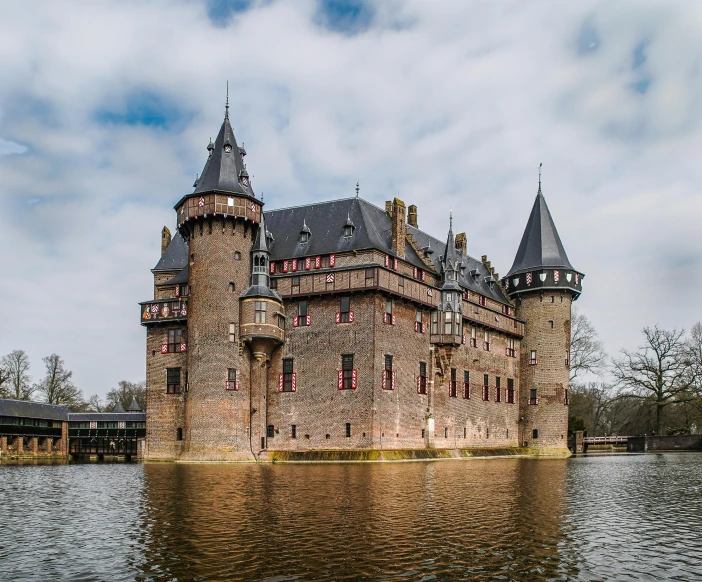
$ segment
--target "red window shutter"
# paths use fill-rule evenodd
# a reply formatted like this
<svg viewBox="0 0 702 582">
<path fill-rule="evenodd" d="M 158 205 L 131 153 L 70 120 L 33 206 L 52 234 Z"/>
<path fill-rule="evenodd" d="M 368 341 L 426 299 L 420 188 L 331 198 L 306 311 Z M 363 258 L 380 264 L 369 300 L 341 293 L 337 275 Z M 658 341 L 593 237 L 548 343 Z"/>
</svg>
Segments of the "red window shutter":
<svg viewBox="0 0 702 582">
<path fill-rule="evenodd" d="M 421 329 L 422 333 L 426 333 L 425 332 L 426 327 L 424 323 L 421 324 Z"/>
<path fill-rule="evenodd" d="M 462 336 L 462 344 L 466 344 L 466 337 L 465 332 Z"/>
<path fill-rule="evenodd" d="M 311 268 L 311 259 L 310 257 L 306 257 L 305 260 L 305 270 L 310 270 Z"/>
<path fill-rule="evenodd" d="M 354 313 L 353 311 L 349 311 L 349 322 L 354 322 Z"/>
<path fill-rule="evenodd" d="M 279 392 L 283 392 L 284 388 L 284 374 L 280 373 L 279 376 L 278 390 Z"/>
<path fill-rule="evenodd" d="M 296 392 L 296 374 L 294 371 L 292 374 L 292 386 L 291 388 L 292 392 Z"/>
<path fill-rule="evenodd" d="M 179 297 L 180 295 L 180 285 L 176 285 L 175 288 L 174 293 L 175 297 Z"/>
<path fill-rule="evenodd" d="M 418 277 L 418 271 L 417 267 L 413 267 L 413 276 L 416 280 Z"/>
<path fill-rule="evenodd" d="M 393 269 L 396 270 L 398 269 L 398 260 L 397 258 L 393 258 Z"/>
<path fill-rule="evenodd" d="M 336 324 L 339 324 L 341 322 L 340 313 L 341 312 L 336 312 Z"/>
<path fill-rule="evenodd" d="M 395 314 L 392 314 L 392 325 L 395 325 L 396 321 L 396 317 Z"/>
<path fill-rule="evenodd" d="M 356 389 L 357 387 L 357 371 L 358 370 L 354 369 L 352 371 L 352 389 Z"/>
<path fill-rule="evenodd" d="M 270 274 L 275 274 L 276 270 L 276 264 L 275 262 L 271 262 L 270 265 Z"/>
<path fill-rule="evenodd" d="M 421 392 L 421 376 L 418 376 L 417 379 L 417 393 L 420 394 Z"/>
<path fill-rule="evenodd" d="M 299 326 L 299 316 L 294 316 L 293 321 L 294 328 Z"/>
<path fill-rule="evenodd" d="M 335 254 L 331 254 L 329 258 L 329 263 L 330 267 L 334 267 L 335 265 Z"/>
<path fill-rule="evenodd" d="M 383 390 L 386 389 L 386 370 L 383 370 L 382 373 L 382 388 Z"/>
<path fill-rule="evenodd" d="M 298 270 L 298 261 L 297 259 L 293 259 L 292 262 L 292 271 L 295 272 Z"/>
<path fill-rule="evenodd" d="M 338 370 L 338 390 L 342 390 L 343 388 L 343 372 L 342 370 Z"/>
<path fill-rule="evenodd" d="M 308 327 L 311 323 L 311 316 L 309 313 L 306 317 L 306 324 Z"/>
<path fill-rule="evenodd" d="M 238 391 L 239 391 L 240 387 L 240 384 L 238 380 L 235 383 L 235 390 Z"/>
<path fill-rule="evenodd" d="M 423 269 L 421 272 L 421 281 L 424 282 L 425 280 L 425 272 Z"/>
<path fill-rule="evenodd" d="M 226 381 L 225 384 L 225 390 L 231 390 L 230 381 Z"/>
<path fill-rule="evenodd" d="M 388 316 L 387 312 L 384 312 L 383 317 L 383 322 L 386 323 L 388 322 Z"/>
<path fill-rule="evenodd" d="M 283 272 L 286 273 L 289 271 L 289 262 L 288 260 L 284 260 L 283 263 Z"/>
<path fill-rule="evenodd" d="M 391 389 L 394 390 L 395 390 L 396 380 L 396 373 L 394 370 L 392 373 L 392 380 Z"/>
<path fill-rule="evenodd" d="M 185 342 L 181 342 L 180 345 L 180 351 L 181 353 L 185 353 L 187 349 L 187 345 Z"/>
<path fill-rule="evenodd" d="M 321 256 L 316 256 L 314 260 L 315 260 L 314 267 L 317 269 L 321 267 Z"/>
<path fill-rule="evenodd" d="M 165 344 L 161 344 L 161 354 L 167 354 L 168 352 L 168 344 L 164 343 Z"/>
<path fill-rule="evenodd" d="M 419 330 L 419 322 L 415 322 L 414 326 L 415 330 L 415 332 L 418 332 Z"/>
<path fill-rule="evenodd" d="M 385 267 L 389 267 L 390 265 L 390 257 L 391 256 L 387 255 L 385 257 Z"/>
</svg>

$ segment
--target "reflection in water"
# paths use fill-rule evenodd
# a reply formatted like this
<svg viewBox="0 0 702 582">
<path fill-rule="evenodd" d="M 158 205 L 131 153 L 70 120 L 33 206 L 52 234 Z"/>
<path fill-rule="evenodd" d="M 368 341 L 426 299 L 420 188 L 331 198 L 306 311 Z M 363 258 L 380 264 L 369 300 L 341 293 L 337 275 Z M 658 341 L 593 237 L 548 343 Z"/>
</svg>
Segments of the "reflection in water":
<svg viewBox="0 0 702 582">
<path fill-rule="evenodd" d="M 0 581 L 82 580 L 137 581 L 243 580 L 248 581 L 437 580 L 702 580 L 702 455 L 690 453 L 544 460 L 506 459 L 390 464 L 286 465 L 149 464 L 0 466 Z"/>
<path fill-rule="evenodd" d="M 574 571 L 563 563 L 558 549 L 565 537 L 563 517 L 567 460 L 503 459 L 464 462 L 290 466 L 174 465 L 149 464 L 144 467 L 147 503 L 147 572 L 169 579 L 241 580 L 288 579 L 319 580 L 352 580 L 390 577 L 409 580 L 469 577 L 477 580 L 501 574 L 518 579 L 541 578 L 572 578 Z"/>
</svg>

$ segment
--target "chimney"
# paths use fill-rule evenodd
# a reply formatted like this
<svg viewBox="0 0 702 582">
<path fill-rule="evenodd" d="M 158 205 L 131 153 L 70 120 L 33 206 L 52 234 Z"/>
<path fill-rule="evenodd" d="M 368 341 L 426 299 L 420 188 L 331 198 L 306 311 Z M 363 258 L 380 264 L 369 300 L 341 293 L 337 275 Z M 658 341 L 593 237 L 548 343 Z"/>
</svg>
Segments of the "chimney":
<svg viewBox="0 0 702 582">
<path fill-rule="evenodd" d="M 172 239 L 170 231 L 165 225 L 162 230 L 161 247 L 161 254 L 164 254 Z"/>
<path fill-rule="evenodd" d="M 408 209 L 408 218 L 407 220 L 408 224 L 418 229 L 417 205 L 410 205 Z"/>
<path fill-rule="evenodd" d="M 455 240 L 455 245 L 457 250 L 463 255 L 467 255 L 467 237 L 465 231 L 456 235 Z"/>
<path fill-rule="evenodd" d="M 403 258 L 405 257 L 406 234 L 406 212 L 404 202 L 395 197 L 392 203 L 392 212 L 391 216 L 392 228 L 392 242 L 391 247 L 398 257 Z"/>
<path fill-rule="evenodd" d="M 385 204 L 385 209 L 388 216 L 392 216 L 392 209 L 393 205 L 392 201 L 386 201 Z"/>
</svg>

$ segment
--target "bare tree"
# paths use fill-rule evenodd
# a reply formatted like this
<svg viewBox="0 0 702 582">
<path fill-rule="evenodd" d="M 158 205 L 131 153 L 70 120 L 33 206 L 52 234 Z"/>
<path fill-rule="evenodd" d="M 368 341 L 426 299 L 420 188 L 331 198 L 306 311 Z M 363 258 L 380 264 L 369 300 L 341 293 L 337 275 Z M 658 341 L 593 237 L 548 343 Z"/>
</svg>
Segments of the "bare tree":
<svg viewBox="0 0 702 582">
<path fill-rule="evenodd" d="M 106 406 L 111 409 L 119 402 L 126 411 L 134 398 L 137 402 L 143 411 L 146 409 L 146 393 L 145 382 L 138 382 L 134 383 L 126 381 L 118 381 L 118 387 L 110 390 L 106 396 Z"/>
<path fill-rule="evenodd" d="M 609 434 L 608 412 L 613 402 L 612 387 L 606 384 L 593 382 L 586 384 L 572 384 L 569 392 L 570 404 L 570 414 L 583 420 L 587 431 L 590 436 L 603 436 Z"/>
<path fill-rule="evenodd" d="M 0 361 L 0 398 L 7 398 L 9 395 L 9 374 L 2 365 Z"/>
<path fill-rule="evenodd" d="M 62 358 L 56 354 L 52 354 L 49 356 L 42 358 L 46 368 L 46 374 L 43 380 L 34 387 L 38 393 L 42 395 L 45 402 L 51 404 L 62 404 L 72 407 L 78 407 L 83 401 L 83 396 L 81 390 L 75 386 L 71 380 L 73 372 L 66 369 Z"/>
<path fill-rule="evenodd" d="M 655 425 L 657 434 L 663 433 L 663 409 L 671 404 L 690 402 L 690 390 L 692 383 L 692 378 L 685 354 L 684 330 L 674 329 L 670 331 L 661 329 L 657 326 L 644 328 L 645 343 L 636 352 L 622 351 L 622 357 L 613 361 L 612 373 L 621 394 L 649 402 L 655 405 Z"/>
<path fill-rule="evenodd" d="M 571 320 L 570 361 L 570 381 L 573 382 L 578 375 L 586 373 L 599 374 L 606 358 L 602 343 L 593 325 L 587 316 L 581 313 L 574 307 Z"/>
<path fill-rule="evenodd" d="M 98 395 L 93 395 L 87 400 L 87 405 L 88 411 L 95 412 L 105 412 L 105 405 L 101 399 Z"/>
<path fill-rule="evenodd" d="M 0 362 L 0 366 L 4 371 L 3 376 L 8 377 L 3 384 L 4 388 L 4 393 L 7 397 L 19 400 L 30 400 L 34 389 L 31 383 L 29 373 L 30 363 L 27 354 L 22 350 L 16 350 L 4 356 Z"/>
</svg>

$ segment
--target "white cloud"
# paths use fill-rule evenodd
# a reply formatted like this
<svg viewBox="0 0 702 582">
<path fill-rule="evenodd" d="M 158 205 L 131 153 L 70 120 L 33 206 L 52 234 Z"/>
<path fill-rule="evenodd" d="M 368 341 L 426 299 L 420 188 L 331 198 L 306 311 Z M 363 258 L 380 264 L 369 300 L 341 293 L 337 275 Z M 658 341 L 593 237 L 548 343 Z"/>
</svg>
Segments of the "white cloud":
<svg viewBox="0 0 702 582">
<path fill-rule="evenodd" d="M 0 110 L 1 233 L 11 252 L 5 255 L 0 286 L 0 353 L 22 347 L 31 354 L 37 374 L 41 355 L 61 353 L 85 393 L 105 392 L 121 378 L 144 378 L 144 333 L 138 324 L 136 302 L 150 297 L 150 269 L 157 260 L 160 227 L 173 224 L 172 204 L 188 191 L 222 119 L 224 84 L 229 79 L 232 118 L 239 141 L 245 141 L 255 188 L 271 207 L 351 195 L 358 178 L 362 196 L 380 205 L 394 195 L 419 205 L 420 226 L 443 239 L 450 207 L 474 257 L 487 253 L 503 274 L 511 264 L 535 195 L 537 163 L 544 161 L 544 191 L 572 263 L 587 274 L 581 307 L 593 320 L 611 351 L 636 344 L 642 325 L 690 326 L 695 320 L 702 237 L 698 228 L 702 97 L 701 56 L 702 9 L 697 3 L 397 2 L 384 4 L 369 30 L 349 37 L 319 27 L 313 1 L 260 2 L 222 28 L 208 21 L 204 3 L 188 2 L 45 2 L 36 5 L 8 4 L 0 24 Z M 165 114 L 181 121 L 160 126 L 106 122 L 100 111 L 123 116 L 139 94 L 158 96 Z M 634 68 L 637 48 L 646 60 Z M 633 87 L 648 79 L 645 93 Z"/>
</svg>

